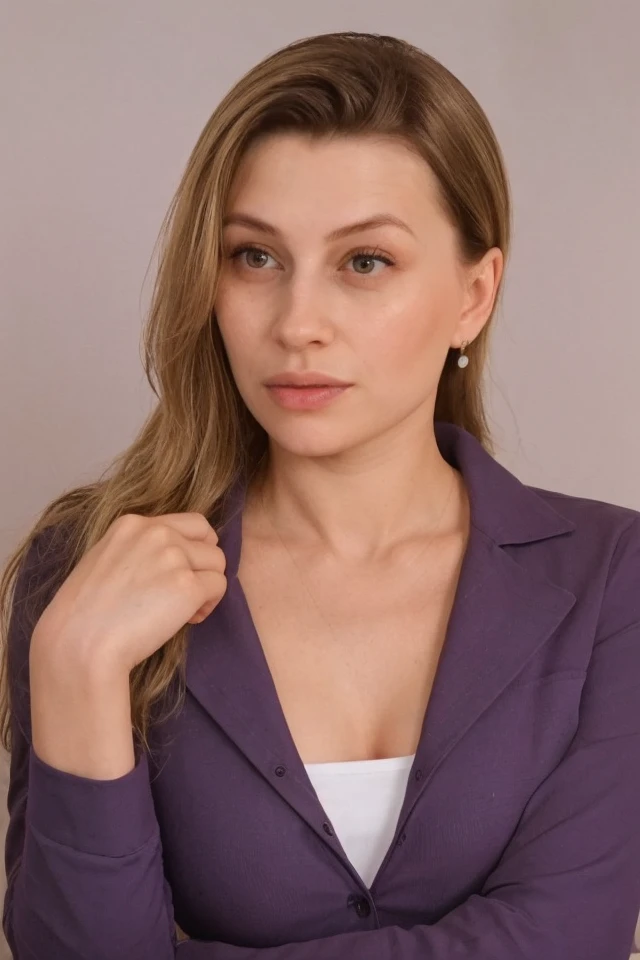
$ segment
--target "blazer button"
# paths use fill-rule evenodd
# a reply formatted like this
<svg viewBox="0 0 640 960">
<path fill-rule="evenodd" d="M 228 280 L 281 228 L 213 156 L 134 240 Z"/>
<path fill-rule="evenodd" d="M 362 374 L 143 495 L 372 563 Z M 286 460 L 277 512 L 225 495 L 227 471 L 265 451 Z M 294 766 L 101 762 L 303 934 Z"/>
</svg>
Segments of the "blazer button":
<svg viewBox="0 0 640 960">
<path fill-rule="evenodd" d="M 366 898 L 354 895 L 351 895 L 347 900 L 348 906 L 353 906 L 358 917 L 363 919 L 368 917 L 371 912 L 370 904 Z"/>
<path fill-rule="evenodd" d="M 324 831 L 327 835 L 331 837 L 334 836 L 334 832 L 329 822 L 325 821 L 322 826 Z"/>
<path fill-rule="evenodd" d="M 274 771 L 276 775 L 276 776 L 281 777 L 280 778 L 285 776 L 286 772 L 286 768 L 283 766 L 277 766 Z"/>
</svg>

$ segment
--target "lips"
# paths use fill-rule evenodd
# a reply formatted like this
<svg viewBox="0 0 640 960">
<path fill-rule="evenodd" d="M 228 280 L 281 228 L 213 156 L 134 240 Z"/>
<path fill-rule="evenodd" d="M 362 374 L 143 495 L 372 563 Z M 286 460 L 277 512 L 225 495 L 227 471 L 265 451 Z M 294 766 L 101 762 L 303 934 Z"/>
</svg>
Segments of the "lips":
<svg viewBox="0 0 640 960">
<path fill-rule="evenodd" d="M 352 385 L 327 374 L 315 371 L 307 371 L 309 372 L 289 373 L 276 374 L 265 381 L 266 386 L 272 386 L 293 388 L 318 387 L 346 387 Z"/>
<path fill-rule="evenodd" d="M 270 385 L 268 389 L 274 401 L 284 409 L 303 411 L 317 410 L 325 407 L 350 389 L 350 385 L 341 386 L 330 385 L 307 385 L 303 386 L 279 385 Z"/>
</svg>

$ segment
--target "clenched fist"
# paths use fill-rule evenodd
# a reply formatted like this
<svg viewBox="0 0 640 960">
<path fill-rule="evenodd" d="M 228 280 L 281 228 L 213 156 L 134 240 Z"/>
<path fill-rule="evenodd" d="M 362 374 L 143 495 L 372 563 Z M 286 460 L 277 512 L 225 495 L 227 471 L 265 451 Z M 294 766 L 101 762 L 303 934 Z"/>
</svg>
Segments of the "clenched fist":
<svg viewBox="0 0 640 960">
<path fill-rule="evenodd" d="M 218 544 L 218 536 L 203 514 L 183 512 L 151 517 L 128 513 L 116 519 L 102 538 L 87 552 L 64 582 L 38 620 L 32 639 L 32 646 L 54 644 L 76 663 L 108 666 L 112 669 L 129 672 L 163 645 L 185 624 L 200 622 L 212 612 L 226 591 L 226 559 Z"/>
</svg>

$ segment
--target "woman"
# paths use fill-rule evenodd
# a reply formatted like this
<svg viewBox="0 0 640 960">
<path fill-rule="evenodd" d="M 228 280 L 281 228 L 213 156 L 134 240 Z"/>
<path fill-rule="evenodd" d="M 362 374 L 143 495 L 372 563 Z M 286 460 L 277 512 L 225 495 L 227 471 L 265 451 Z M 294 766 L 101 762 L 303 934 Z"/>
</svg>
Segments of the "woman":
<svg viewBox="0 0 640 960">
<path fill-rule="evenodd" d="M 13 588 L 4 677 L 4 741 L 12 746 L 4 930 L 18 959 L 185 960 L 516 960 L 627 960 L 640 901 L 639 790 L 640 514 L 629 508 L 526 486 L 493 459 L 480 380 L 509 246 L 509 195 L 501 154 L 485 115 L 470 93 L 441 64 L 400 39 L 338 33 L 295 42 L 252 69 L 221 102 L 197 142 L 171 209 L 146 337 L 147 373 L 159 402 L 134 443 L 99 482 L 65 494 L 49 506 L 5 569 L 4 607 Z"/>
</svg>

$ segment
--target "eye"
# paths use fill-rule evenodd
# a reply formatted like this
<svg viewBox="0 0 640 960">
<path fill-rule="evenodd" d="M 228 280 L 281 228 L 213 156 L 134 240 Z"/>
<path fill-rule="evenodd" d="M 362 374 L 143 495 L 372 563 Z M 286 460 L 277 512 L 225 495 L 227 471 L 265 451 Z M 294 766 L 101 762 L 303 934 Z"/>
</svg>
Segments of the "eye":
<svg viewBox="0 0 640 960">
<path fill-rule="evenodd" d="M 371 264 L 374 260 L 380 262 L 388 266 L 393 266 L 394 262 L 389 258 L 383 255 L 376 249 L 371 249 L 359 250 L 351 254 L 348 259 L 356 261 L 367 261 Z M 378 275 L 369 270 L 362 272 L 356 270 L 355 272 L 359 275 L 365 276 L 372 275 Z M 383 272 L 378 270 L 378 273 Z"/>
<path fill-rule="evenodd" d="M 233 250 L 229 257 L 232 260 L 237 260 L 245 254 L 255 254 L 257 258 L 263 258 L 261 263 L 245 261 L 243 265 L 253 269 L 259 270 L 265 265 L 264 258 L 269 258 L 274 259 L 267 251 L 254 245 L 246 244 Z M 376 261 L 382 263 L 386 266 L 393 266 L 394 262 L 388 257 L 378 252 L 377 248 L 372 249 L 362 249 L 355 251 L 348 256 L 347 262 L 354 261 L 367 262 L 370 264 Z M 365 271 L 355 270 L 355 274 L 363 276 L 376 275 L 371 269 L 366 269 Z"/>
<path fill-rule="evenodd" d="M 260 257 L 264 257 L 268 258 L 271 256 L 264 250 L 252 245 L 245 245 L 235 249 L 230 255 L 229 259 L 236 260 L 246 253 L 252 253 L 256 254 Z M 243 265 L 248 266 L 252 269 L 259 269 L 265 264 L 252 264 L 245 261 Z"/>
</svg>

